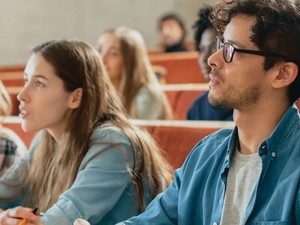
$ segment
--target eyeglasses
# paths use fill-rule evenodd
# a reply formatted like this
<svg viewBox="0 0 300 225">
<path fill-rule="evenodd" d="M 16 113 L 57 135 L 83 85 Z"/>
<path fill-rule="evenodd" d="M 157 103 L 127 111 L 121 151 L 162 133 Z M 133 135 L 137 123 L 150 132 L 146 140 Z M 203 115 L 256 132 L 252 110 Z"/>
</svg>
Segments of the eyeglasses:
<svg viewBox="0 0 300 225">
<path fill-rule="evenodd" d="M 248 54 L 257 55 L 267 57 L 276 57 L 281 58 L 287 61 L 291 61 L 288 57 L 277 53 L 263 51 L 249 50 L 245 49 L 241 49 L 235 48 L 232 44 L 228 43 L 223 40 L 219 38 L 217 38 L 217 50 L 223 48 L 223 57 L 225 62 L 227 63 L 231 63 L 233 59 L 234 53 L 237 52 Z"/>
</svg>

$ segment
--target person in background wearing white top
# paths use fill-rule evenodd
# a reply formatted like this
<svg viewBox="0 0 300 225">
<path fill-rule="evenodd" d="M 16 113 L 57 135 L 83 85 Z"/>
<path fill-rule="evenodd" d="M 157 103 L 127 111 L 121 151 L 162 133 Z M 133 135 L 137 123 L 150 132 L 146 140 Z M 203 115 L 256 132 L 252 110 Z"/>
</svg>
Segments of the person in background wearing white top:
<svg viewBox="0 0 300 225">
<path fill-rule="evenodd" d="M 130 117 L 136 119 L 172 119 L 172 111 L 165 94 L 163 92 L 151 66 L 146 47 L 142 36 L 138 31 L 125 27 L 118 27 L 118 28 L 106 31 L 100 34 L 95 46 L 103 60 L 106 69 L 110 77 L 111 81 L 116 89 L 123 105 Z"/>
</svg>

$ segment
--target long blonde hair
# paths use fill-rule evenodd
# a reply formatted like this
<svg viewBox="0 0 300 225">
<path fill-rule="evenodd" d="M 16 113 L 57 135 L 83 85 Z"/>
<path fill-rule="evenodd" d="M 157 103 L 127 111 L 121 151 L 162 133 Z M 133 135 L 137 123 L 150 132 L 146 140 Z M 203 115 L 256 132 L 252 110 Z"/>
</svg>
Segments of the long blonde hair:
<svg viewBox="0 0 300 225">
<path fill-rule="evenodd" d="M 33 50 L 33 54 L 39 54 L 54 67 L 57 76 L 63 80 L 65 91 L 72 91 L 78 88 L 82 88 L 83 90 L 80 106 L 69 116 L 66 128 L 62 137 L 63 143 L 56 143 L 54 139 L 46 130 L 42 131 L 41 138 L 36 147 L 27 183 L 30 187 L 29 200 L 29 205 L 32 206 L 38 205 L 41 210 L 45 211 L 57 201 L 60 195 L 71 186 L 75 179 L 81 162 L 88 149 L 92 132 L 96 129 L 107 123 L 113 124 L 121 129 L 128 138 L 131 144 L 135 161 L 139 160 L 136 147 L 140 148 L 142 158 L 141 166 L 133 171 L 129 171 L 137 194 L 138 208 L 139 212 L 144 209 L 143 197 L 144 195 L 143 180 L 144 176 L 154 188 L 154 196 L 163 190 L 163 179 L 168 185 L 171 180 L 170 167 L 149 135 L 143 132 L 138 128 L 130 124 L 119 105 L 113 88 L 105 71 L 104 66 L 96 51 L 89 45 L 83 42 L 74 40 L 62 40 L 60 41 L 50 41 L 37 46 Z"/>
<path fill-rule="evenodd" d="M 12 110 L 12 102 L 8 92 L 1 80 L 0 81 L 0 116 L 9 116 L 11 114 Z"/>
<path fill-rule="evenodd" d="M 147 53 L 147 49 L 143 38 L 141 34 L 137 31 L 127 27 L 118 27 L 118 28 L 106 31 L 105 33 L 113 34 L 120 42 L 120 49 L 123 61 L 123 65 L 124 67 L 120 85 L 120 91 L 122 94 L 122 101 L 124 106 L 128 113 L 132 118 L 136 118 L 135 111 L 136 107 L 135 98 L 137 94 L 141 87 L 147 87 L 154 102 L 162 101 L 162 108 L 160 118 L 163 119 L 172 119 L 172 111 L 168 101 L 165 95 L 161 89 L 152 67 Z M 158 95 L 158 91 L 160 91 L 160 95 Z"/>
</svg>

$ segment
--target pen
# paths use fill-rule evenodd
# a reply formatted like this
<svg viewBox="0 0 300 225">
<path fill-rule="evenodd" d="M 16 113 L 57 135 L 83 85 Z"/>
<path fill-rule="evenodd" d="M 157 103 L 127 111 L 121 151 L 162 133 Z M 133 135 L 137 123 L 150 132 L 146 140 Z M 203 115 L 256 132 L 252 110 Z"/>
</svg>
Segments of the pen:
<svg viewBox="0 0 300 225">
<path fill-rule="evenodd" d="M 27 219 L 23 219 L 19 224 L 20 225 L 25 225 L 27 223 Z M 35 214 L 37 212 L 38 208 L 34 208 L 36 209 L 33 209 L 32 213 Z"/>
</svg>

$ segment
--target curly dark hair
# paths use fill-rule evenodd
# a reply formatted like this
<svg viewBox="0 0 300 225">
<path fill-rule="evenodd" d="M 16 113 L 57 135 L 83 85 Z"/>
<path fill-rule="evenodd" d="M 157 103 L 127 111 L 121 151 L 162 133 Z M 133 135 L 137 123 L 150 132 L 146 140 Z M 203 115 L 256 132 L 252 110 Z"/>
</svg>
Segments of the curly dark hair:
<svg viewBox="0 0 300 225">
<path fill-rule="evenodd" d="M 225 28 L 232 18 L 239 14 L 243 14 L 255 17 L 256 21 L 255 25 L 251 28 L 252 32 L 250 39 L 261 51 L 272 52 L 278 53 L 287 57 L 289 61 L 293 62 L 297 65 L 300 73 L 300 12 L 299 3 L 295 4 L 295 2 L 288 0 L 223 0 L 215 6 L 211 14 L 211 19 L 212 23 L 217 30 L 220 36 L 222 36 Z M 290 104 L 292 104 L 300 97 L 300 79 L 299 72 L 294 82 L 290 86 L 288 92 Z M 274 66 L 278 62 L 283 60 L 282 58 L 274 57 L 266 57 L 263 69 L 268 70 Z"/>
<path fill-rule="evenodd" d="M 198 19 L 192 27 L 194 30 L 194 36 L 195 46 L 198 51 L 199 51 L 199 44 L 201 40 L 203 32 L 207 29 L 209 28 L 213 28 L 213 26 L 210 20 L 210 13 L 212 12 L 212 8 L 211 6 L 207 6 L 205 7 L 200 9 L 198 13 Z"/>
</svg>

